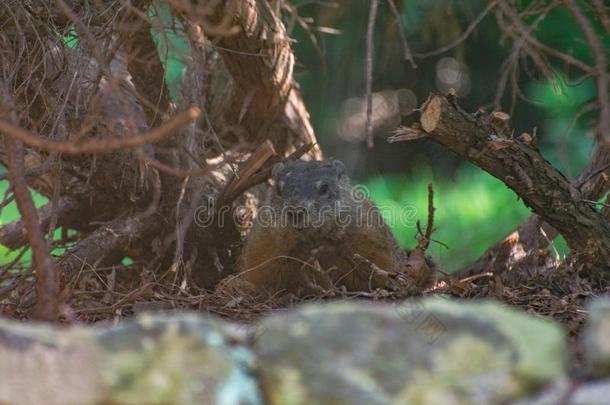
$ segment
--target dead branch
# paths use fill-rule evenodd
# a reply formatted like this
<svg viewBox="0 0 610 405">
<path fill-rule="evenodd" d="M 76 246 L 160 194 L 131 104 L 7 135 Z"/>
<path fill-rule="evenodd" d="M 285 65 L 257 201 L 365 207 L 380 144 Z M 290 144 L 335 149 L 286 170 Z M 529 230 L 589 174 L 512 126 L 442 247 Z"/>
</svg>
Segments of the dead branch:
<svg viewBox="0 0 610 405">
<path fill-rule="evenodd" d="M 9 158 L 9 170 L 11 183 L 19 211 L 24 222 L 29 244 L 32 250 L 33 262 L 36 272 L 36 290 L 37 298 L 34 316 L 38 319 L 49 321 L 54 321 L 58 318 L 59 292 L 59 282 L 55 266 L 51 258 L 48 245 L 40 228 L 37 212 L 27 186 L 27 182 L 24 173 L 24 157 L 23 144 L 16 140 L 8 140 Z"/>
<path fill-rule="evenodd" d="M 504 270 L 517 263 L 526 264 L 525 268 L 534 268 L 537 266 L 538 254 L 538 250 L 547 246 L 557 235 L 557 230 L 542 220 L 539 215 L 533 214 L 521 224 L 513 231 L 501 240 L 492 245 L 473 263 L 451 274 L 451 277 L 460 278 L 468 277 L 491 270 L 492 269 L 497 272 Z"/>
<path fill-rule="evenodd" d="M 0 245 L 3 245 L 12 250 L 25 246 L 28 243 L 26 231 L 26 225 L 25 220 L 21 219 L 2 226 L 0 229 Z M 70 217 L 75 210 L 76 204 L 73 198 L 65 197 L 59 199 L 56 210 L 57 222 L 60 226 Z M 52 217 L 52 204 L 50 203 L 38 209 L 39 224 L 43 233 L 48 232 Z"/>
<path fill-rule="evenodd" d="M 560 232 L 585 263 L 610 264 L 610 223 L 588 203 L 582 201 L 582 195 L 534 149 L 511 138 L 505 138 L 497 134 L 497 130 L 489 123 L 465 113 L 445 97 L 431 96 L 422 108 L 421 123 L 423 129 L 432 138 L 480 167 L 504 182 L 520 196 L 528 206 Z"/>
<path fill-rule="evenodd" d="M 158 219 L 136 215 L 130 218 L 119 218 L 99 228 L 78 242 L 75 247 L 62 255 L 57 261 L 57 265 L 61 270 L 62 277 L 69 283 L 76 283 L 81 270 L 99 265 L 107 256 L 118 251 L 125 252 L 130 246 L 131 242 L 140 240 L 144 235 L 160 234 L 162 223 Z"/>
<path fill-rule="evenodd" d="M 157 142 L 171 135 L 175 134 L 175 131 L 200 115 L 201 111 L 196 107 L 192 107 L 173 118 L 159 127 L 146 133 L 122 137 L 114 137 L 94 138 L 73 142 L 68 142 L 52 141 L 40 136 L 35 135 L 24 129 L 16 126 L 4 120 L 0 119 L 0 131 L 9 136 L 23 142 L 29 146 L 52 152 L 56 152 L 71 155 L 103 153 L 128 148 L 136 148 L 151 143 Z"/>
<path fill-rule="evenodd" d="M 602 197 L 604 193 L 610 189 L 610 153 L 603 145 L 597 144 L 594 150 L 591 161 L 578 177 L 575 181 L 575 185 L 581 192 L 586 199 L 598 199 Z"/>
<path fill-rule="evenodd" d="M 537 259 L 539 249 L 544 249 L 553 241 L 558 234 L 557 230 L 540 218 L 537 214 L 533 214 L 505 237 L 491 246 L 473 263 L 452 274 L 454 276 L 459 278 L 466 277 L 486 271 L 499 265 L 506 266 L 507 262 L 500 264 L 499 257 L 505 254 L 501 252 L 509 251 L 508 260 L 508 265 L 520 263 L 534 263 Z M 610 188 L 610 155 L 603 146 L 598 144 L 594 151 L 591 161 L 572 184 L 580 191 L 583 198 L 597 200 Z M 605 214 L 606 218 L 610 219 L 609 215 Z"/>
<path fill-rule="evenodd" d="M 267 140 L 256 150 L 244 164 L 233 180 L 230 182 L 224 190 L 219 200 L 223 200 L 222 195 L 231 195 L 235 193 L 235 190 L 243 186 L 245 182 L 251 178 L 253 174 L 261 168 L 272 156 L 276 155 L 276 153 L 271 142 Z"/>
<path fill-rule="evenodd" d="M 74 26 L 79 35 L 79 37 L 86 47 L 88 52 L 96 59 L 101 70 L 107 78 L 111 76 L 110 72 L 109 61 L 104 57 L 96 40 L 89 28 L 76 14 L 70 6 L 63 0 L 54 0 L 58 8 L 70 21 Z"/>
<path fill-rule="evenodd" d="M 365 89 L 366 111 L 366 119 L 365 132 L 368 148 L 373 148 L 372 108 L 372 91 L 373 69 L 373 55 L 374 49 L 373 38 L 378 4 L 378 0 L 370 0 L 366 39 L 366 52 L 365 75 Z"/>
</svg>

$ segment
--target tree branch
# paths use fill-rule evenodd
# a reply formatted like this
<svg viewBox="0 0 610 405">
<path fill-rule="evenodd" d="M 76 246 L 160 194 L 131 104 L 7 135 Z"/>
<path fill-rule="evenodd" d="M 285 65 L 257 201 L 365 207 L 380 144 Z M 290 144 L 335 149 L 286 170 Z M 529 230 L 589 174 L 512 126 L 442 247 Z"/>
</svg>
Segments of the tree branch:
<svg viewBox="0 0 610 405">
<path fill-rule="evenodd" d="M 120 218 L 113 221 L 106 225 L 100 227 L 86 237 L 80 240 L 74 248 L 62 255 L 58 262 L 58 266 L 61 270 L 62 276 L 70 282 L 76 282 L 78 271 L 85 266 L 95 266 L 108 255 L 118 250 L 124 251 L 130 246 L 130 242 L 135 241 L 142 241 L 143 235 L 153 233 L 155 229 L 159 229 L 162 225 L 158 218 L 151 216 L 139 215 L 129 218 Z"/>
<path fill-rule="evenodd" d="M 26 228 L 26 224 L 23 218 L 5 225 L 0 228 L 0 245 L 3 245 L 12 250 L 18 249 L 28 243 Z M 75 212 L 76 204 L 70 197 L 63 197 L 58 200 L 56 216 L 60 227 L 68 217 Z M 46 233 L 48 231 L 52 217 L 52 204 L 50 202 L 38 210 L 39 224 L 42 232 Z"/>
<path fill-rule="evenodd" d="M 563 235 L 570 246 L 585 263 L 610 265 L 610 225 L 605 217 L 589 204 L 584 201 L 579 191 L 560 173 L 555 169 L 531 146 L 512 138 L 507 138 L 491 122 L 466 114 L 447 98 L 439 96 L 431 96 L 422 108 L 421 123 L 423 129 L 432 138 L 501 180 L 521 197 L 525 203 Z"/>
<path fill-rule="evenodd" d="M 168 122 L 146 133 L 122 137 L 90 138 L 82 141 L 72 142 L 65 142 L 53 141 L 33 134 L 6 121 L 0 119 L 0 131 L 9 136 L 23 142 L 29 146 L 53 152 L 57 152 L 69 155 L 90 154 L 115 151 L 119 149 L 140 147 L 146 144 L 157 142 L 171 135 L 175 134 L 175 131 L 200 115 L 201 111 L 197 107 L 193 107 L 177 115 L 177 116 Z"/>
</svg>

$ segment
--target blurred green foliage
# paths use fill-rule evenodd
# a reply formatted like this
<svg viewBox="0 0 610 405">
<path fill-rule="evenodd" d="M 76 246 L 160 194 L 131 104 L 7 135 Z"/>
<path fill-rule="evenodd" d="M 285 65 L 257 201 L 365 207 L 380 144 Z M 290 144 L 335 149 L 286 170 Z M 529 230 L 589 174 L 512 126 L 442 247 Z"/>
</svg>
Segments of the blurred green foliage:
<svg viewBox="0 0 610 405">
<path fill-rule="evenodd" d="M 544 110 L 541 122 L 544 132 L 552 136 L 542 136 L 540 144 L 543 154 L 554 166 L 560 168 L 568 177 L 575 177 L 588 162 L 592 146 L 592 142 L 579 112 L 595 93 L 595 87 L 592 79 L 584 80 L 577 85 L 568 85 L 564 77 L 558 74 L 554 81 L 549 80 L 541 82 L 529 82 L 526 87 L 526 94 Z"/>
<path fill-rule="evenodd" d="M 431 170 L 421 170 L 408 175 L 390 175 L 371 178 L 365 184 L 370 193 L 371 198 L 380 209 L 403 248 L 413 248 L 417 243 L 416 237 L 417 229 L 414 224 L 400 221 L 401 215 L 406 210 L 415 213 L 414 220 L 419 220 L 423 229 L 425 229 L 428 213 L 428 184 L 433 183 L 435 212 L 434 225 L 437 229 L 432 238 L 439 242 L 432 243 L 428 252 L 447 271 L 455 270 L 470 263 L 481 255 L 489 245 L 509 233 L 518 224 L 529 216 L 530 211 L 515 194 L 499 180 L 471 165 L 463 165 L 453 180 L 445 178 L 435 178 Z M 561 255 L 566 251 L 565 243 L 561 240 L 555 242 L 555 247 Z"/>
</svg>

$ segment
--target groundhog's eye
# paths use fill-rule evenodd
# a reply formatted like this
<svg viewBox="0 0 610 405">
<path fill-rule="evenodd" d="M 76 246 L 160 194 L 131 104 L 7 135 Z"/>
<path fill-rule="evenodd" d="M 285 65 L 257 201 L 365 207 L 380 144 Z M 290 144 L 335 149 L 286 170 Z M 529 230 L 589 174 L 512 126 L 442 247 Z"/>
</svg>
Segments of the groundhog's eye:
<svg viewBox="0 0 610 405">
<path fill-rule="evenodd" d="M 318 187 L 318 191 L 321 196 L 327 195 L 329 191 L 329 185 L 326 183 L 320 183 Z"/>
</svg>

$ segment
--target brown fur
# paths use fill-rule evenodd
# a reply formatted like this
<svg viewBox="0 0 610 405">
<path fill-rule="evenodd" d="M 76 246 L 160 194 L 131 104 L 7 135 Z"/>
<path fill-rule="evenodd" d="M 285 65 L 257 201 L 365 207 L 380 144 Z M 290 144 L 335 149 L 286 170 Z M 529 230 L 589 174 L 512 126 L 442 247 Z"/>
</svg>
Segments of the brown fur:
<svg viewBox="0 0 610 405">
<path fill-rule="evenodd" d="M 286 181 L 292 176 L 302 175 L 290 186 L 295 190 L 288 189 L 284 195 L 273 195 L 268 199 L 269 206 L 280 211 L 287 199 L 304 203 L 314 198 L 316 206 L 329 202 L 320 201 L 307 185 L 324 181 L 330 183 L 331 197 L 348 207 L 354 219 L 347 224 L 341 225 L 330 216 L 318 230 L 288 226 L 264 226 L 257 221 L 246 239 L 241 259 L 241 278 L 251 283 L 260 291 L 272 294 L 284 291 L 299 295 L 315 293 L 316 288 L 327 289 L 332 286 L 343 287 L 350 291 L 368 291 L 386 286 L 386 278 L 375 273 L 368 263 L 354 259 L 356 254 L 362 256 L 383 270 L 393 273 L 400 272 L 405 253 L 400 249 L 393 235 L 381 218 L 379 211 L 368 200 L 358 201 L 350 197 L 351 189 L 348 179 L 343 179 L 339 168 L 339 180 L 331 181 L 334 172 L 332 168 L 315 170 L 303 175 L 313 165 L 331 165 L 326 162 L 302 162 L 297 165 L 289 166 L 274 176 L 276 183 Z M 371 217 L 368 222 L 364 217 L 366 212 Z"/>
<path fill-rule="evenodd" d="M 391 273 L 402 271 L 401 265 L 404 261 L 405 252 L 401 250 L 377 209 L 368 199 L 355 199 L 348 179 L 343 173 L 343 165 L 337 161 L 325 162 L 298 162 L 281 165 L 274 170 L 275 187 L 269 194 L 267 205 L 277 213 L 288 205 L 304 205 L 312 213 L 319 214 L 323 208 L 338 204 L 350 212 L 352 220 L 345 223 L 339 223 L 333 214 L 324 216 L 322 225 L 318 228 L 308 227 L 282 226 L 278 224 L 264 225 L 257 220 L 245 241 L 240 262 L 240 279 L 249 282 L 260 292 L 271 294 L 287 292 L 302 296 L 326 290 L 330 287 L 342 287 L 350 291 L 366 291 L 386 287 L 387 278 L 374 271 L 374 266 Z M 323 181 L 329 190 L 321 196 L 317 189 Z M 371 263 L 356 259 L 356 255 L 364 257 Z"/>
<path fill-rule="evenodd" d="M 329 287 L 328 279 L 336 286 L 344 286 L 351 291 L 367 291 L 373 288 L 380 288 L 386 286 L 380 277 L 374 277 L 368 265 L 354 260 L 356 254 L 366 258 L 382 269 L 392 273 L 400 270 L 397 254 L 397 247 L 389 231 L 382 227 L 349 227 L 341 239 L 337 240 L 329 239 L 330 248 L 316 258 L 322 270 L 326 272 L 328 278 L 320 274 L 311 260 L 313 250 L 317 247 L 325 248 L 322 241 L 319 246 L 301 242 L 295 237 L 293 229 L 287 228 L 271 230 L 255 226 L 247 238 L 242 257 L 242 277 L 260 289 L 268 292 L 287 291 L 298 295 L 301 290 L 309 293 L 311 289 L 307 284 L 307 280 L 317 283 L 322 287 Z"/>
</svg>

